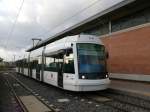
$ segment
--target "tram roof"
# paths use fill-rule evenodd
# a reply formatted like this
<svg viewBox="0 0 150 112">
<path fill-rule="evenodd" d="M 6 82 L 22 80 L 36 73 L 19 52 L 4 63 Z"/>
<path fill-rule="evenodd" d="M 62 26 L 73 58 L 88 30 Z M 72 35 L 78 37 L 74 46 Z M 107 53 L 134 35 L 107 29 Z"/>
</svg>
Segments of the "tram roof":
<svg viewBox="0 0 150 112">
<path fill-rule="evenodd" d="M 95 27 L 92 25 L 96 25 L 93 23 L 100 23 L 98 24 L 102 23 L 101 24 L 110 19 L 112 20 L 115 19 L 120 18 L 122 16 L 127 14 L 128 13 L 132 13 L 132 11 L 134 11 L 138 8 L 140 7 L 134 7 L 138 5 L 136 4 L 140 4 L 141 1 L 148 1 L 146 0 L 123 0 L 123 1 L 105 10 L 100 12 L 93 16 L 83 21 L 82 21 L 75 25 L 70 27 L 67 29 L 63 30 L 63 31 L 58 33 L 53 36 L 52 36 L 47 39 L 40 42 L 36 46 L 32 47 L 25 51 L 29 52 L 44 46 L 55 41 L 65 37 L 68 36 L 80 34 L 82 32 L 88 29 L 88 28 Z"/>
</svg>

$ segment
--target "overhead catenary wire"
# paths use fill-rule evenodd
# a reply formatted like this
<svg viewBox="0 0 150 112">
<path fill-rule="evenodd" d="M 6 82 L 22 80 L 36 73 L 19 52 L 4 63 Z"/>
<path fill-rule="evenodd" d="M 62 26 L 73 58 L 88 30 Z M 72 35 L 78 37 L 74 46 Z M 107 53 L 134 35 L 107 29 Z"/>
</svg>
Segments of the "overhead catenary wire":
<svg viewBox="0 0 150 112">
<path fill-rule="evenodd" d="M 8 44 L 8 42 L 10 39 L 11 37 L 12 39 L 12 35 L 14 31 L 16 24 L 18 20 L 18 18 L 22 9 L 24 2 L 24 0 L 22 0 L 21 4 L 18 10 L 18 12 L 15 19 L 13 24 L 8 34 L 8 36 L 4 45 L 5 50 L 6 49 Z"/>
<path fill-rule="evenodd" d="M 34 35 L 31 37 L 36 37 L 34 38 L 41 36 L 42 36 L 50 32 L 51 31 L 55 30 L 55 29 L 63 24 L 67 21 L 70 20 L 76 16 L 80 14 L 86 10 L 94 5 L 100 1 L 102 0 L 97 0 L 95 1 L 86 7 L 81 10 L 80 10 L 76 13 L 74 14 L 70 17 L 66 19 L 60 23 L 56 25 L 52 28 L 42 33 L 35 36 Z M 19 8 L 19 10 L 17 14 L 16 18 L 10 31 L 8 34 L 8 37 L 6 42 L 4 46 L 5 49 L 7 49 L 8 42 L 12 37 L 12 35 L 16 26 L 17 22 L 18 19 L 22 9 L 24 2 L 24 0 L 22 0 L 22 2 Z M 29 38 L 28 36 L 27 38 Z"/>
<path fill-rule="evenodd" d="M 70 20 L 83 12 L 97 3 L 101 1 L 102 0 L 97 0 L 95 1 L 91 4 L 81 10 L 80 10 L 76 13 L 70 17 L 66 19 L 62 22 L 61 23 L 56 25 L 55 27 L 51 29 L 46 32 L 45 32 L 42 34 L 48 33 L 48 32 L 53 30 L 65 23 L 66 21 Z"/>
<path fill-rule="evenodd" d="M 4 49 L 6 50 L 9 42 L 8 42 L 12 37 L 12 35 L 14 31 L 17 21 L 23 6 L 24 2 L 24 0 L 22 0 L 20 7 L 19 6 L 18 12 L 15 19 L 13 24 L 9 32 L 8 31 L 8 35 L 5 43 L 4 44 Z M 6 53 L 6 56 L 5 57 L 7 61 L 7 56 L 10 55 L 6 52 L 8 51 L 4 52 Z"/>
<path fill-rule="evenodd" d="M 57 28 L 69 20 L 70 20 L 76 16 L 82 13 L 83 12 L 97 3 L 101 1 L 102 0 L 97 0 L 95 1 L 91 4 L 81 10 L 80 10 L 76 13 L 70 17 L 66 19 L 60 23 L 56 25 L 52 28 L 48 30 L 47 31 L 37 35 L 29 36 L 33 38 L 40 37 L 50 32 L 51 31 L 55 30 Z M 28 36 L 27 38 L 29 38 Z"/>
</svg>

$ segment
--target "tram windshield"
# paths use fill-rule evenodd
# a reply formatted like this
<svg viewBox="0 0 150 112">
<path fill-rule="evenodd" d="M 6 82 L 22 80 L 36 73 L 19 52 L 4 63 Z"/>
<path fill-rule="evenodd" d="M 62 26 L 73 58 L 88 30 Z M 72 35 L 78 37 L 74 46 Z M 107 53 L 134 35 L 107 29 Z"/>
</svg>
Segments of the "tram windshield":
<svg viewBox="0 0 150 112">
<path fill-rule="evenodd" d="M 88 43 L 81 43 L 79 44 L 78 42 L 77 46 L 78 56 L 78 62 L 79 74 L 79 78 L 93 79 L 98 78 L 103 78 L 103 77 L 106 72 L 106 63 L 105 58 L 106 60 L 105 55 L 105 49 L 103 45 L 94 44 Z M 84 78 L 83 76 L 84 74 Z"/>
</svg>

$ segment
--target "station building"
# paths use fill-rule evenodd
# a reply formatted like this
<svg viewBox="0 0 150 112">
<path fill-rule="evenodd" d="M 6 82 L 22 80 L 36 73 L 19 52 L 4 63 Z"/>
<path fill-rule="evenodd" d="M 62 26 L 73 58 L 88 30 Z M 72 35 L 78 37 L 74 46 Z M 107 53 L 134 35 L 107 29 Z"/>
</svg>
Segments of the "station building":
<svg viewBox="0 0 150 112">
<path fill-rule="evenodd" d="M 150 2 L 147 0 L 138 0 L 134 2 L 133 2 L 118 9 L 112 12 L 111 12 L 103 17 L 103 22 L 98 23 L 98 21 L 95 21 L 95 26 L 90 28 L 82 33 L 89 34 L 91 34 L 99 36 L 99 38 L 103 40 L 103 41 L 106 46 L 109 53 L 108 67 L 111 74 L 111 77 L 116 78 L 126 79 L 137 80 L 146 81 L 150 81 Z"/>
<path fill-rule="evenodd" d="M 105 10 L 101 11 L 97 14 L 61 32 L 49 38 L 41 43 L 35 47 L 31 48 L 27 50 L 28 52 L 50 43 L 54 41 L 62 38 L 66 36 L 80 34 L 89 34 L 98 36 L 104 43 L 109 53 L 108 66 L 109 72 L 111 73 L 110 77 L 115 78 L 133 80 L 146 81 L 150 81 L 150 1 L 148 0 L 121 0 L 123 1 Z"/>
</svg>

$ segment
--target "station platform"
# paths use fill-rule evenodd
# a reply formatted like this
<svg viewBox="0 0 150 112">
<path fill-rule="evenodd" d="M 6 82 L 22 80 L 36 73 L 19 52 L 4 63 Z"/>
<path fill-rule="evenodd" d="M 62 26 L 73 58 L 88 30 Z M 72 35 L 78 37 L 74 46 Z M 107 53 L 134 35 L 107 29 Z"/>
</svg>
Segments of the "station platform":
<svg viewBox="0 0 150 112">
<path fill-rule="evenodd" d="M 150 84 L 150 75 L 146 74 L 148 75 L 142 74 L 131 74 L 117 73 L 110 73 L 109 77 L 113 79 L 118 79 L 129 80 L 136 81 L 149 82 Z"/>
<path fill-rule="evenodd" d="M 110 79 L 111 81 L 111 83 L 109 89 L 113 90 L 118 92 L 125 93 L 139 97 L 143 97 L 142 98 L 150 100 L 150 82 L 132 81 L 134 80 L 130 81 L 132 80 L 128 80 L 114 79 Z"/>
</svg>

